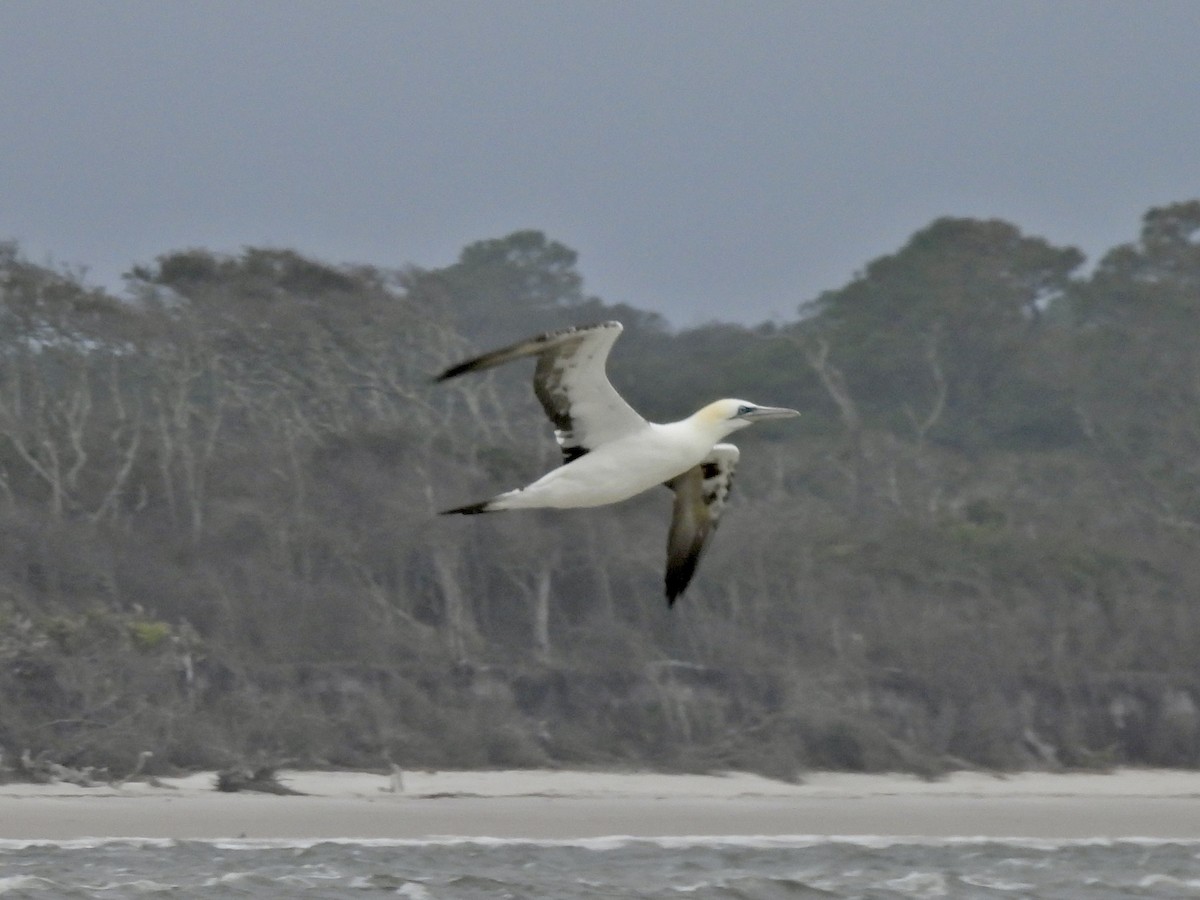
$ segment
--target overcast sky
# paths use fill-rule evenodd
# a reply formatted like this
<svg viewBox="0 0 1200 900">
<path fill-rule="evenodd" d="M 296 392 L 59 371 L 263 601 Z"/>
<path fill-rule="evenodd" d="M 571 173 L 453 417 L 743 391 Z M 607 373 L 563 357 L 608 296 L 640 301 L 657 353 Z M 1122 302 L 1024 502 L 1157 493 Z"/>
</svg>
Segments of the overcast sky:
<svg viewBox="0 0 1200 900">
<path fill-rule="evenodd" d="M 1141 214 L 1149 207 L 1200 196 L 1200 2 L 701 2 L 514 2 L 283 2 L 21 2 L 0 0 L 0 238 L 14 238 L 34 261 L 87 265 L 90 281 L 117 286 L 120 272 L 167 251 L 198 246 L 231 253 L 246 245 L 287 246 L 326 260 L 434 267 L 451 263 L 465 243 L 534 227 L 578 250 L 586 289 L 604 299 L 662 312 L 675 325 L 794 317 L 797 305 L 845 282 L 870 259 L 897 249 L 911 233 L 942 214 L 1004 218 L 1031 233 L 1096 254 L 1136 236 Z"/>
</svg>

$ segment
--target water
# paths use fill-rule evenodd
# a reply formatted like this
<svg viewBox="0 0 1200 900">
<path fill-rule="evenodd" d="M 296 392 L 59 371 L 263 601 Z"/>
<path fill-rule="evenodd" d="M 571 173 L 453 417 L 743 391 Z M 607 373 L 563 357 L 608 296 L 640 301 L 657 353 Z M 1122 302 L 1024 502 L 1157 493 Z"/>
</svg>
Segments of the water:
<svg viewBox="0 0 1200 900">
<path fill-rule="evenodd" d="M 1200 842 L 1139 839 L 1051 841 L 1040 840 L 795 837 L 606 838 L 557 842 L 484 839 L 307 841 L 98 839 L 60 842 L 0 841 L 0 898 L 114 898 L 137 897 L 268 898 L 288 897 L 347 898 L 395 896 L 417 900 L 628 898 L 672 898 L 676 900 L 774 900 L 778 898 L 1026 898 L 1200 898 Z"/>
</svg>

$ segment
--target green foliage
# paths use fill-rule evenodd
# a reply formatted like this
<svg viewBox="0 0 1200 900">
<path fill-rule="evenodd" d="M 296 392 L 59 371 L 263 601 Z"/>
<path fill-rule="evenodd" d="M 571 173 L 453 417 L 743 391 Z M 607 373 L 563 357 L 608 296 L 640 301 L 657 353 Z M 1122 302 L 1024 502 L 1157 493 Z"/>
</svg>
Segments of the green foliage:
<svg viewBox="0 0 1200 900">
<path fill-rule="evenodd" d="M 130 623 L 129 632 L 134 648 L 142 652 L 151 652 L 162 649 L 171 636 L 171 629 L 169 625 L 163 622 L 138 620 Z"/>
</svg>

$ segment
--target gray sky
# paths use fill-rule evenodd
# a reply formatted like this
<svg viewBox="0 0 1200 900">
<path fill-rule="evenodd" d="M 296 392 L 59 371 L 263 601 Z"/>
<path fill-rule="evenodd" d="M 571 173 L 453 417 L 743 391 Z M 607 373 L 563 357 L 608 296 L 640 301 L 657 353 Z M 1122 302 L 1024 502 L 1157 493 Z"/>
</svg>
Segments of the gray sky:
<svg viewBox="0 0 1200 900">
<path fill-rule="evenodd" d="M 896 250 L 912 232 L 943 214 L 1005 218 L 1028 232 L 1096 254 L 1134 237 L 1148 207 L 1200 195 L 1200 2 L 666 2 L 298 2 L 26 2 L 0 1 L 0 238 L 16 238 L 33 260 L 87 265 L 91 281 L 115 286 L 128 266 L 186 246 L 233 252 L 246 245 L 287 246 L 326 260 L 434 267 L 451 263 L 464 243 L 534 227 L 578 250 L 586 289 L 606 299 L 662 312 L 675 324 L 793 318 L 797 304 L 844 283 L 871 258 Z"/>
</svg>

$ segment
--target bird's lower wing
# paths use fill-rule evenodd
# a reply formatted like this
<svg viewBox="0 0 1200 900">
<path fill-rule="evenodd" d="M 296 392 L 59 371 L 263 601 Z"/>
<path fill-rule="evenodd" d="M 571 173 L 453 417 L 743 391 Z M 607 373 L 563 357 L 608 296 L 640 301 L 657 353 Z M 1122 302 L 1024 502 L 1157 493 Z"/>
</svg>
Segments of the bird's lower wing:
<svg viewBox="0 0 1200 900">
<path fill-rule="evenodd" d="M 717 444 L 701 463 L 666 483 L 675 493 L 672 521 L 669 532 L 665 587 L 668 604 L 672 605 L 690 583 L 709 539 L 717 526 L 731 487 L 739 452 L 733 444 Z"/>
</svg>

